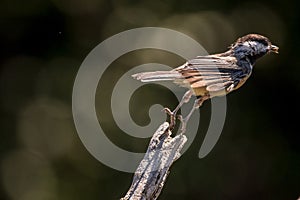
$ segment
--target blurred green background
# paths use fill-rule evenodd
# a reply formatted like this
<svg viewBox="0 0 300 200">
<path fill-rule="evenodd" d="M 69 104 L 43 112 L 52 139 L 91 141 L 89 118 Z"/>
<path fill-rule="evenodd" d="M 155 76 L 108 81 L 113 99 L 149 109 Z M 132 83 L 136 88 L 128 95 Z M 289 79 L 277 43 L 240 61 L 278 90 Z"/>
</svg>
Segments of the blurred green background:
<svg viewBox="0 0 300 200">
<path fill-rule="evenodd" d="M 248 33 L 259 33 L 270 38 L 272 42 L 280 47 L 280 55 L 268 55 L 257 62 L 253 75 L 240 90 L 228 96 L 227 116 L 224 129 L 220 139 L 211 153 L 203 159 L 198 159 L 198 152 L 207 128 L 210 115 L 210 104 L 206 103 L 201 110 L 201 127 L 194 142 L 188 150 L 173 166 L 160 199 L 292 199 L 297 199 L 300 194 L 300 161 L 299 132 L 300 62 L 299 58 L 300 34 L 300 7 L 296 1 L 244 1 L 230 0 L 226 1 L 166 0 L 139 1 L 135 0 L 107 1 L 101 0 L 31 1 L 1 0 L 0 5 L 0 52 L 1 132 L 0 199 L 25 200 L 43 200 L 117 199 L 124 196 L 132 181 L 132 174 L 117 171 L 100 163 L 89 154 L 81 142 L 76 132 L 72 117 L 71 106 L 72 89 L 75 77 L 81 63 L 90 51 L 102 41 L 115 34 L 133 28 L 148 26 L 154 26 L 170 28 L 184 33 L 198 41 L 209 53 L 222 52 L 238 37 Z M 99 82 L 96 107 L 100 123 L 112 141 L 119 146 L 130 151 L 142 152 L 146 150 L 149 139 L 141 139 L 130 137 L 116 126 L 110 110 L 110 96 L 117 78 L 134 66 L 149 62 L 165 63 L 174 68 L 185 61 L 175 55 L 156 50 L 141 50 L 124 55 L 111 65 L 104 78 Z M 132 117 L 137 110 L 151 105 L 155 102 L 173 107 L 178 103 L 173 95 L 166 89 L 152 85 L 136 93 L 133 97 L 135 105 L 131 107 Z M 149 121 L 147 111 L 134 119 L 141 125 L 146 125 Z"/>
</svg>

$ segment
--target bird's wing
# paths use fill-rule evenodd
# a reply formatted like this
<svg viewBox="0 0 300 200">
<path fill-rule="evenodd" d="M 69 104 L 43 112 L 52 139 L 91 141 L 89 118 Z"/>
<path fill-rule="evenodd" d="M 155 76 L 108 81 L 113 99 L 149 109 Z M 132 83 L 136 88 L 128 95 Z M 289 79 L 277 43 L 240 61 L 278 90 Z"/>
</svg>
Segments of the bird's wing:
<svg viewBox="0 0 300 200">
<path fill-rule="evenodd" d="M 233 84 L 238 84 L 243 74 L 243 69 L 236 64 L 236 58 L 227 56 L 226 57 L 208 56 L 200 56 L 196 58 L 191 60 L 190 60 L 183 65 L 175 69 L 177 71 L 183 75 L 183 79 L 177 81 L 178 84 L 183 85 L 189 85 L 192 89 L 196 89 L 203 88 L 209 92 L 215 92 L 229 88 Z"/>
</svg>

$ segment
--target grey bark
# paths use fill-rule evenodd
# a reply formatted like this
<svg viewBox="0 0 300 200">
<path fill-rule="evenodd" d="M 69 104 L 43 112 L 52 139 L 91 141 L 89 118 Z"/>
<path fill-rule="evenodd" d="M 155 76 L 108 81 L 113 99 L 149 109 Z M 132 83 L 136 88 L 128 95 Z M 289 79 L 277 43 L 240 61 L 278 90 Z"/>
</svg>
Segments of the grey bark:
<svg viewBox="0 0 300 200">
<path fill-rule="evenodd" d="M 134 175 L 132 184 L 127 193 L 121 200 L 153 200 L 157 199 L 160 194 L 165 183 L 167 177 L 170 171 L 170 168 L 174 161 L 175 161 L 181 156 L 180 152 L 187 140 L 186 135 L 180 134 L 172 138 L 170 135 L 173 134 L 168 130 L 169 124 L 166 122 L 161 125 L 154 134 L 150 142 L 146 153 L 143 159 L 140 163 Z"/>
</svg>

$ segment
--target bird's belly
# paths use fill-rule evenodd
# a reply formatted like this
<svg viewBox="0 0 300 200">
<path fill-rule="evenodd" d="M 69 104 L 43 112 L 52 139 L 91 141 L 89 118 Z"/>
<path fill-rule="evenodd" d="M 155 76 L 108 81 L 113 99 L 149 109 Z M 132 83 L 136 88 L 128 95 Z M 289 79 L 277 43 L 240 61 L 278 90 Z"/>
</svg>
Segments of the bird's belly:
<svg viewBox="0 0 300 200">
<path fill-rule="evenodd" d="M 204 96 L 208 94 L 208 90 L 207 92 L 206 87 L 201 87 L 197 88 L 192 88 L 193 92 L 194 92 L 195 96 Z"/>
<path fill-rule="evenodd" d="M 225 89 L 220 90 L 216 91 L 209 91 L 205 88 L 207 87 L 201 87 L 199 88 L 193 88 L 193 93 L 194 91 L 195 96 L 208 96 L 212 97 L 219 96 L 223 96 L 227 94 L 227 90 Z"/>
<path fill-rule="evenodd" d="M 192 88 L 193 92 L 194 92 L 195 96 L 208 96 L 212 97 L 221 96 L 227 95 L 229 93 L 227 89 L 229 88 L 225 88 L 221 90 L 215 91 L 207 91 L 206 86 L 204 87 Z M 237 90 L 239 88 L 245 83 L 249 76 L 246 76 L 246 77 L 240 80 L 240 81 L 233 90 Z"/>
</svg>

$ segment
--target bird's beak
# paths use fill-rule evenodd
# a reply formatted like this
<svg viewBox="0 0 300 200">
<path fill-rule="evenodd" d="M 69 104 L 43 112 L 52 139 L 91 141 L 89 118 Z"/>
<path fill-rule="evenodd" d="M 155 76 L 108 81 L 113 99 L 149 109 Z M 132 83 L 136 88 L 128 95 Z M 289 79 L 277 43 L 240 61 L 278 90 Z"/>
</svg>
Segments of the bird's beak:
<svg viewBox="0 0 300 200">
<path fill-rule="evenodd" d="M 273 52 L 277 54 L 279 53 L 279 47 L 278 47 L 274 45 L 270 45 L 270 47 L 269 47 L 271 52 Z"/>
</svg>

